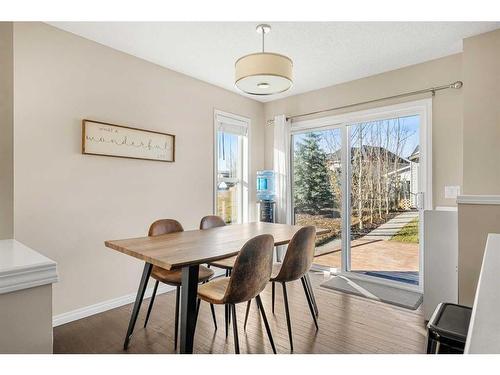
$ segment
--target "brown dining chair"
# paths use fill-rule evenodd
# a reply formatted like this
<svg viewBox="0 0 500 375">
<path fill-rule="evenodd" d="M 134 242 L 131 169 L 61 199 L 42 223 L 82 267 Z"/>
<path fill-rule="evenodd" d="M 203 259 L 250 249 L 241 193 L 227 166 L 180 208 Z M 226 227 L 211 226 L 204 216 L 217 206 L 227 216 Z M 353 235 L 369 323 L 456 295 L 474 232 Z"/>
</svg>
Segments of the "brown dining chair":
<svg viewBox="0 0 500 375">
<path fill-rule="evenodd" d="M 225 222 L 220 216 L 210 215 L 202 218 L 200 224 L 200 229 L 204 230 L 213 228 L 226 226 Z M 225 275 L 226 277 L 230 276 L 232 270 L 237 256 L 233 256 L 208 263 L 209 268 L 212 266 L 225 270 Z M 225 305 L 225 328 L 226 338 L 228 335 L 229 327 L 231 316 L 229 305 Z"/>
<path fill-rule="evenodd" d="M 210 215 L 203 217 L 200 222 L 200 229 L 203 230 L 212 228 L 217 227 L 221 227 L 226 225 L 225 221 L 219 216 L 213 215 Z"/>
<path fill-rule="evenodd" d="M 236 304 L 246 302 L 255 298 L 262 317 L 273 352 L 276 354 L 276 350 L 274 342 L 261 299 L 260 294 L 266 286 L 271 276 L 273 265 L 273 254 L 274 240 L 271 235 L 265 234 L 254 237 L 244 244 L 235 261 L 231 276 L 219 278 L 213 280 L 199 286 L 198 291 L 198 298 L 212 304 L 222 304 L 230 306 L 232 314 L 235 353 L 240 354 L 239 345 L 236 310 Z"/>
<path fill-rule="evenodd" d="M 218 227 L 226 226 L 225 222 L 220 216 L 210 215 L 202 218 L 200 224 L 200 229 L 203 230 Z M 236 261 L 236 256 L 232 256 L 230 257 L 208 263 L 209 266 L 212 266 L 226 270 L 226 276 L 228 276 L 234 265 L 235 259 Z"/>
<path fill-rule="evenodd" d="M 274 283 L 281 283 L 282 285 L 287 323 L 288 333 L 292 352 L 293 350 L 293 343 L 291 322 L 286 283 L 300 279 L 303 287 L 310 312 L 317 330 L 318 329 L 317 316 L 312 290 L 312 286 L 307 278 L 307 273 L 311 267 L 314 255 L 315 245 L 316 231 L 314 226 L 307 226 L 298 230 L 290 241 L 282 263 L 274 263 L 272 274 L 270 280 L 273 284 L 274 290 Z M 274 309 L 274 300 L 275 294 L 273 289 L 272 297 L 273 311 Z M 247 309 L 246 318 L 248 315 L 249 305 L 247 305 Z"/>
<path fill-rule="evenodd" d="M 180 292 L 182 281 L 182 269 L 167 270 L 157 266 L 153 265 L 151 275 L 152 278 L 156 280 L 152 296 L 150 300 L 144 325 L 146 327 L 151 313 L 159 283 L 162 282 L 162 283 L 176 287 L 175 320 L 174 348 L 177 349 L 178 333 L 180 298 Z M 162 219 L 156 221 L 150 226 L 148 236 L 157 236 L 170 233 L 181 232 L 184 230 L 182 226 L 178 221 L 171 219 Z M 199 282 L 206 282 L 214 275 L 214 271 L 204 266 L 199 266 Z M 217 328 L 214 306 L 211 305 L 212 316 L 216 330 Z"/>
</svg>

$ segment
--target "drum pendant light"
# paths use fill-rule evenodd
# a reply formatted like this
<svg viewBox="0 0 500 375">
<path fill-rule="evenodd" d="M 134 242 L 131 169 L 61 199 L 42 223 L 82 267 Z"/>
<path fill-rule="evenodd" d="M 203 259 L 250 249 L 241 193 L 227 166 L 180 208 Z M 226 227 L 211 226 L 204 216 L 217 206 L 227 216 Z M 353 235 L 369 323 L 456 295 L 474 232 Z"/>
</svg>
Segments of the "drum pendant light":
<svg viewBox="0 0 500 375">
<path fill-rule="evenodd" d="M 293 83 L 292 78 L 293 61 L 286 56 L 274 53 L 264 52 L 264 40 L 265 36 L 271 29 L 270 25 L 261 24 L 256 27 L 256 31 L 262 34 L 262 52 L 250 54 L 242 57 L 235 62 L 235 84 L 238 89 L 246 93 L 254 95 L 270 95 L 280 93 L 290 89 Z"/>
</svg>

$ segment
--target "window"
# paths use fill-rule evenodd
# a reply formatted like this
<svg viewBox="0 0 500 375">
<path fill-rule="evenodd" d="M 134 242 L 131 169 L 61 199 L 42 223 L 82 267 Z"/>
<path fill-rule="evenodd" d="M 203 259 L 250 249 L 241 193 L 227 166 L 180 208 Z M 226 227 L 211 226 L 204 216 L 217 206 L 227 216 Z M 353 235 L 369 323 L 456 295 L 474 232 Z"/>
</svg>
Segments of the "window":
<svg viewBox="0 0 500 375">
<path fill-rule="evenodd" d="M 242 117 L 218 111 L 215 111 L 215 118 L 215 214 L 222 217 L 227 224 L 236 223 L 242 223 L 248 221 L 248 136 L 250 120 Z"/>
</svg>

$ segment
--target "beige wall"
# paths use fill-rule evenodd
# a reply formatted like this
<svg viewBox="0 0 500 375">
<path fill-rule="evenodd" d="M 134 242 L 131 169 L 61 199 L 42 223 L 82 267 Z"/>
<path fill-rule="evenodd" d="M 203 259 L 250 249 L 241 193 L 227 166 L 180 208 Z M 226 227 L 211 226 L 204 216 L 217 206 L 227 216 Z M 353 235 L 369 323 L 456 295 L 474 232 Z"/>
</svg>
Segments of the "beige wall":
<svg viewBox="0 0 500 375">
<path fill-rule="evenodd" d="M 53 349 L 52 322 L 52 284 L 17 291 L 5 294 L 0 294 L 0 354 L 14 353 L 31 354 L 45 354 L 52 353 Z"/>
<path fill-rule="evenodd" d="M 463 167 L 464 181 L 464 194 L 500 194 L 500 29 L 494 31 L 469 38 L 464 40 L 463 64 L 464 88 L 464 128 L 463 133 L 464 147 L 464 163 Z"/>
<path fill-rule="evenodd" d="M 500 194 L 500 30 L 491 32 L 472 37 L 464 40 L 463 63 L 464 88 L 463 171 L 464 193 L 470 195 L 487 195 Z M 488 233 L 500 233 L 500 205 L 464 205 L 460 204 L 459 209 L 459 302 L 468 305 L 472 305 L 478 280 Z"/>
<path fill-rule="evenodd" d="M 0 22 L 0 239 L 7 239 L 13 237 L 13 133 L 13 24 L 10 22 Z"/>
<path fill-rule="evenodd" d="M 458 204 L 458 211 L 459 254 L 458 276 L 459 278 L 459 303 L 465 305 L 472 306 L 473 304 L 483 258 L 488 233 L 500 233 L 500 205 L 496 205 L 488 204 L 484 205 L 470 204 Z"/>
<path fill-rule="evenodd" d="M 265 104 L 265 112 L 266 120 L 272 119 L 274 115 L 281 114 L 291 115 L 310 112 L 327 108 L 335 107 L 420 89 L 450 83 L 462 78 L 462 66 L 461 55 L 458 54 L 412 66 L 306 93 L 271 102 Z M 432 116 L 433 120 L 433 148 L 433 206 L 446 205 L 451 206 L 455 205 L 454 199 L 444 199 L 444 185 L 462 185 L 462 90 L 446 90 L 436 94 L 433 100 Z M 273 131 L 272 126 L 266 126 L 266 168 L 272 168 Z M 372 106 L 377 106 L 393 104 L 402 100 L 382 102 Z M 369 108 L 368 106 L 361 106 L 350 111 L 359 110 Z M 412 97 L 404 100 L 414 100 L 420 97 Z M 341 112 L 329 112 L 332 114 Z"/>
<path fill-rule="evenodd" d="M 129 257 L 105 248 L 103 240 L 145 235 L 151 222 L 159 218 L 177 218 L 187 230 L 197 227 L 202 216 L 213 213 L 213 110 L 219 109 L 251 118 L 251 186 L 254 186 L 255 171 L 264 167 L 263 104 L 254 101 L 41 23 L 16 23 L 14 28 L 15 70 L 15 237 L 20 241 L 58 262 L 60 281 L 54 285 L 54 315 L 135 292 L 143 264 Z M 88 118 L 176 134 L 176 163 L 169 163 L 81 155 L 81 118 Z M 254 215 L 255 192 L 252 188 L 251 205 Z"/>
</svg>

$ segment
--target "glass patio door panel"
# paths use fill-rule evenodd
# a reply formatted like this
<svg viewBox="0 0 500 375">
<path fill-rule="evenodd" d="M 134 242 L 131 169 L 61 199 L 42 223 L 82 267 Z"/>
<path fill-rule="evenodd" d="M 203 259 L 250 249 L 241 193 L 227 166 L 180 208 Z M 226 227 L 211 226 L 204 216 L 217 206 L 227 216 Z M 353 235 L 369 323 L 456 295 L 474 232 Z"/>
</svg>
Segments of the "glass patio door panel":
<svg viewBox="0 0 500 375">
<path fill-rule="evenodd" d="M 342 205 L 342 129 L 337 128 L 293 134 L 292 139 L 292 184 L 293 222 L 298 225 L 315 225 L 322 228 L 330 229 L 329 233 L 318 237 L 316 242 L 315 263 L 336 271 L 341 271 Z"/>
<path fill-rule="evenodd" d="M 420 170 L 419 166 L 420 152 L 420 117 L 416 115 L 353 124 L 348 127 L 349 136 L 348 159 L 350 173 L 348 183 L 348 203 L 350 208 L 351 220 L 349 239 L 346 250 L 347 254 L 346 271 L 380 278 L 391 281 L 415 285 L 419 285 L 420 252 L 419 247 L 419 230 L 420 214 L 418 204 L 420 188 Z"/>
</svg>

